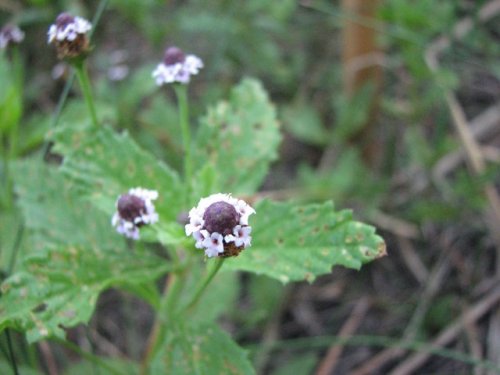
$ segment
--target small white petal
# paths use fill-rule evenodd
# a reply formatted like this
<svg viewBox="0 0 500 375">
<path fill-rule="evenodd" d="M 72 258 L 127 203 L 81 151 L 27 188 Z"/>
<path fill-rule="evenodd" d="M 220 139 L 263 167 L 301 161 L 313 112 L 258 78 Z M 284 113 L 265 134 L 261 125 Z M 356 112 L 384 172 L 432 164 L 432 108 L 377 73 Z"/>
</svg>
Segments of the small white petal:
<svg viewBox="0 0 500 375">
<path fill-rule="evenodd" d="M 210 235 L 207 230 L 202 230 L 193 233 L 193 237 L 196 241 L 195 246 L 196 248 L 201 249 L 204 247 L 203 242 L 205 239 L 210 237 Z"/>
<path fill-rule="evenodd" d="M 133 222 L 121 218 L 119 212 L 115 212 L 112 218 L 112 225 L 116 227 L 117 232 L 133 239 L 139 239 L 139 227 L 143 224 L 154 224 L 159 220 L 159 216 L 155 209 L 154 205 L 151 201 L 158 198 L 158 191 L 150 190 L 138 187 L 129 190 L 129 194 L 134 195 L 144 201 L 145 212 L 134 218 L 133 217 Z M 117 206 L 120 196 L 117 199 L 116 204 Z"/>
<path fill-rule="evenodd" d="M 183 62 L 179 62 L 174 64 L 168 65 L 161 63 L 156 67 L 152 74 L 152 75 L 155 80 L 156 84 L 160 86 L 164 84 L 172 83 L 176 82 L 185 84 L 189 83 L 191 75 L 196 75 L 203 66 L 202 60 L 193 55 L 188 55 Z"/>
<path fill-rule="evenodd" d="M 74 17 L 74 21 L 62 26 L 57 26 L 57 24 L 51 25 L 48 32 L 48 43 L 51 43 L 55 40 L 62 41 L 66 40 L 72 42 L 80 35 L 86 34 L 92 27 L 91 23 L 84 19 L 80 17 Z"/>
<path fill-rule="evenodd" d="M 216 254 L 221 253 L 224 251 L 223 244 L 223 237 L 220 233 L 214 232 L 212 233 L 211 233 L 210 237 L 204 239 L 202 243 L 206 250 L 207 251 L 213 254 L 215 253 Z"/>
<path fill-rule="evenodd" d="M 209 248 L 205 249 L 205 255 L 208 257 L 217 257 L 219 253 L 218 250 L 212 248 Z"/>
</svg>

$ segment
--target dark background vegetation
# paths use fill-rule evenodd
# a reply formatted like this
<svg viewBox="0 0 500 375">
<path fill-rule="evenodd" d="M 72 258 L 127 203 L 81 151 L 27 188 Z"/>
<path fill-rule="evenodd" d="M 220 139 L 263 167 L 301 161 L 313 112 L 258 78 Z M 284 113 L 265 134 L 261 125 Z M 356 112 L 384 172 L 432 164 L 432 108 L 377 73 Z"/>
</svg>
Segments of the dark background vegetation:
<svg viewBox="0 0 500 375">
<path fill-rule="evenodd" d="M 127 129 L 141 145 L 178 168 L 181 162 L 174 98 L 169 106 L 154 85 L 150 72 L 161 59 L 165 47 L 174 44 L 203 58 L 205 67 L 189 86 L 193 120 L 203 113 L 207 105 L 226 97 L 231 87 L 246 75 L 261 79 L 277 108 L 284 135 L 279 161 L 274 166 L 260 194 L 278 199 L 292 198 L 311 202 L 332 198 L 338 208 L 353 208 L 357 218 L 374 224 L 387 242 L 388 255 L 356 272 L 338 267 L 312 284 L 302 283 L 284 286 L 269 279 L 241 274 L 241 290 L 220 323 L 250 352 L 254 364 L 261 374 L 498 374 L 486 368 L 492 362 L 500 368 L 500 218 L 497 194 L 500 156 L 500 15 L 498 1 L 449 0 L 381 0 L 371 13 L 357 14 L 354 1 L 230 0 L 190 1 L 110 0 L 95 31 L 89 65 L 101 113 L 118 129 Z M 46 29 L 60 11 L 67 10 L 91 19 L 100 2 L 94 1 L 0 1 L 2 21 L 16 21 L 27 34 L 21 49 L 25 72 L 25 100 L 21 126 L 21 156 L 40 150 L 67 75 L 53 53 L 46 43 Z M 153 315 L 146 305 L 127 294 L 112 290 L 103 294 L 91 323 L 69 331 L 68 337 L 83 350 L 106 356 L 141 359 Z M 56 375 L 79 360 L 80 355 L 52 342 L 42 342 L 30 350 L 21 335 L 13 334 L 17 361 L 38 366 L 48 373 Z M 454 31 L 466 17 L 472 22 L 471 30 L 456 36 Z M 346 346 L 335 346 L 341 336 L 356 335 Z M 443 37 L 450 45 L 438 51 L 433 43 Z M 110 80 L 117 71 L 128 72 L 123 80 Z M 437 56 L 438 65 L 431 64 L 427 58 Z M 0 345 L 6 348 L 6 337 L 1 338 Z M 69 97 L 80 95 L 76 87 Z M 418 366 L 411 365 L 420 354 Z"/>
</svg>

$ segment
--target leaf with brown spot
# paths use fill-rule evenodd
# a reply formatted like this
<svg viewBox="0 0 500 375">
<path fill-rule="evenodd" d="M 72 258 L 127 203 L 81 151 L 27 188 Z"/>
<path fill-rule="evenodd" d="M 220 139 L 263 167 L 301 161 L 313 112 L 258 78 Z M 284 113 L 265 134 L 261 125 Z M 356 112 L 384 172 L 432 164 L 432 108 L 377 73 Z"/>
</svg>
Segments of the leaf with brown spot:
<svg viewBox="0 0 500 375">
<path fill-rule="evenodd" d="M 140 148 L 138 144 L 126 133 L 118 134 L 111 128 L 103 127 L 92 133 L 86 128 L 76 128 L 68 126 L 60 129 L 55 134 L 56 149 L 61 149 L 65 156 L 61 170 L 69 180 L 74 182 L 74 187 L 82 195 L 87 197 L 91 203 L 111 216 L 115 209 L 115 202 L 118 196 L 126 192 L 131 188 L 140 187 L 159 191 L 159 198 L 155 202 L 155 206 L 160 216 L 160 220 L 175 222 L 177 216 L 180 211 L 187 208 L 182 206 L 184 191 L 182 184 L 177 173 L 162 162 L 157 160 L 152 154 Z M 72 138 L 67 133 L 82 133 L 86 135 L 79 148 L 72 149 L 67 140 Z M 91 158 L 81 151 L 86 148 L 91 150 Z M 117 161 L 110 164 L 110 160 Z"/>
<path fill-rule="evenodd" d="M 245 79 L 232 92 L 228 102 L 222 102 L 208 110 L 207 114 L 202 118 L 193 149 L 196 168 L 201 169 L 207 162 L 213 164 L 218 184 L 215 189 L 219 191 L 226 191 L 235 194 L 249 194 L 255 192 L 260 186 L 268 171 L 270 163 L 277 158 L 277 151 L 281 138 L 275 108 L 270 102 L 267 94 L 259 82 L 251 79 Z M 209 154 L 210 160 L 206 161 Z M 196 178 L 195 183 L 200 183 Z"/>
<path fill-rule="evenodd" d="M 249 219 L 252 230 L 252 246 L 246 249 L 236 258 L 227 260 L 224 267 L 267 275 L 283 282 L 305 280 L 311 282 L 319 275 L 330 273 L 333 265 L 342 265 L 349 268 L 359 269 L 361 265 L 380 257 L 385 247 L 383 239 L 375 234 L 375 228 L 353 220 L 351 211 L 335 211 L 331 202 L 321 204 L 299 205 L 292 203 L 278 203 L 265 200 L 258 203 L 255 208 L 257 213 Z"/>
<path fill-rule="evenodd" d="M 85 199 L 81 199 L 77 194 L 74 183 L 61 174 L 58 168 L 46 165 L 38 159 L 17 163 L 14 172 L 19 207 L 24 216 L 28 250 L 20 254 L 15 273 L 1 284 L 2 296 L 0 300 L 0 329 L 11 327 L 27 332 L 29 341 L 35 341 L 48 336 L 64 337 L 64 330 L 60 327 L 70 327 L 88 321 L 94 309 L 96 301 L 101 291 L 112 286 L 120 286 L 137 293 L 155 306 L 158 297 L 153 295 L 141 295 L 139 286 L 153 284 L 158 277 L 170 270 L 170 265 L 152 252 L 139 249 L 131 251 L 126 247 L 123 237 L 117 234 L 110 223 L 110 216 L 96 209 Z M 47 215 L 53 218 L 50 222 L 46 220 Z"/>
</svg>

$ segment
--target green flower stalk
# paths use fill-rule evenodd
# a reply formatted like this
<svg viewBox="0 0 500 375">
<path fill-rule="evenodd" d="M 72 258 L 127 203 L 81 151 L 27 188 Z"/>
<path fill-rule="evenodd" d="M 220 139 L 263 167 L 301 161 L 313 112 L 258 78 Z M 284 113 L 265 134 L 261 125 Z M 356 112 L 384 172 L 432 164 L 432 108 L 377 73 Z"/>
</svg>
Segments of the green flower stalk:
<svg viewBox="0 0 500 375">
<path fill-rule="evenodd" d="M 192 167 L 191 144 L 191 135 L 189 121 L 189 112 L 187 94 L 187 90 L 185 85 L 175 85 L 175 92 L 177 97 L 179 109 L 179 118 L 182 134 L 184 151 L 185 155 L 184 160 L 184 172 L 186 181 L 192 181 Z"/>
<path fill-rule="evenodd" d="M 190 81 L 191 75 L 196 75 L 203 66 L 202 60 L 194 55 L 187 55 L 180 49 L 176 47 L 168 47 L 165 52 L 163 61 L 155 68 L 152 74 L 158 86 L 173 83 L 179 106 L 179 117 L 183 140 L 185 156 L 184 168 L 185 178 L 186 181 L 191 181 L 192 177 L 191 140 L 189 121 L 189 114 L 187 94 L 187 85 Z"/>
<path fill-rule="evenodd" d="M 0 206 L 10 207 L 12 203 L 12 183 L 10 175 L 10 162 L 17 156 L 19 127 L 19 121 L 22 115 L 23 70 L 21 59 L 19 55 L 18 46 L 24 39 L 24 32 L 15 25 L 8 24 L 0 29 L 0 75 L 2 78 L 3 85 L 2 89 L 3 93 L 0 103 L 0 155 L 2 160 L 0 195 Z"/>
<path fill-rule="evenodd" d="M 93 123 L 95 127 L 99 126 L 94 103 L 92 95 L 90 82 L 85 64 L 86 57 L 90 50 L 90 46 L 88 34 L 92 27 L 91 23 L 83 18 L 73 16 L 67 13 L 61 13 L 56 19 L 55 23 L 50 26 L 48 33 L 48 43 L 53 44 L 56 48 L 58 58 L 67 60 L 75 68 L 75 72 L 78 80 Z"/>
<path fill-rule="evenodd" d="M 85 64 L 83 60 L 78 60 L 73 64 L 77 78 L 79 82 L 82 92 L 90 114 L 92 121 L 93 125 L 97 128 L 99 125 L 93 99 L 90 82 Z"/>
</svg>

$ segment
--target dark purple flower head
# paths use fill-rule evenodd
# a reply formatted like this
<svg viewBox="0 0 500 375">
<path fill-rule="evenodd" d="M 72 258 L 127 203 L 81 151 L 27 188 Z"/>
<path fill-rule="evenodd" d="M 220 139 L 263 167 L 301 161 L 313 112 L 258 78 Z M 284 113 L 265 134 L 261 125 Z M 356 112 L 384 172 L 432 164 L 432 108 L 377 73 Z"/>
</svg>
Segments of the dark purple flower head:
<svg viewBox="0 0 500 375">
<path fill-rule="evenodd" d="M 219 201 L 212 204 L 206 209 L 203 218 L 205 222 L 205 229 L 209 231 L 210 233 L 215 232 L 221 233 L 223 235 L 227 235 L 232 233 L 233 229 L 239 222 L 240 216 L 233 205 L 229 203 L 223 201 Z"/>
<path fill-rule="evenodd" d="M 179 48 L 174 46 L 167 48 L 165 52 L 163 61 L 165 65 L 173 65 L 178 63 L 182 63 L 186 60 L 186 56 L 183 51 Z"/>
<path fill-rule="evenodd" d="M 143 199 L 135 195 L 129 194 L 125 194 L 120 196 L 117 202 L 117 210 L 119 214 L 123 219 L 131 222 L 135 222 L 135 219 L 141 216 L 146 213 L 146 208 L 145 203 Z"/>
<path fill-rule="evenodd" d="M 173 46 L 168 48 L 165 52 L 163 60 L 152 73 L 153 77 L 159 86 L 169 83 L 180 83 L 185 84 L 189 83 L 191 76 L 196 75 L 203 66 L 202 60 L 196 56 L 191 54 L 187 55 L 178 47 Z"/>
<path fill-rule="evenodd" d="M 75 17 L 71 15 L 68 13 L 64 12 L 59 15 L 56 19 L 55 24 L 59 30 L 63 30 L 69 25 L 75 22 Z"/>
<path fill-rule="evenodd" d="M 158 199 L 158 192 L 153 190 L 149 190 L 142 188 L 133 188 L 126 194 L 119 196 L 116 202 L 116 211 L 112 218 L 112 225 L 116 228 L 117 232 L 135 240 L 139 239 L 139 228 L 147 224 L 152 224 L 158 221 L 159 217 L 156 211 L 152 201 Z"/>
<path fill-rule="evenodd" d="M 197 206 L 191 209 L 189 213 L 189 223 L 185 225 L 185 231 L 188 236 L 192 235 L 196 242 L 194 247 L 205 250 L 205 254 L 209 257 L 224 257 L 237 256 L 242 250 L 251 245 L 251 238 L 250 234 L 252 229 L 248 222 L 249 216 L 255 213 L 255 210 L 245 202 L 234 198 L 227 194 L 218 193 L 201 199 Z"/>
<path fill-rule="evenodd" d="M 61 13 L 56 19 L 55 23 L 50 26 L 48 33 L 48 43 L 56 46 L 59 59 L 60 58 L 76 58 L 81 56 L 85 56 L 89 49 L 89 40 L 87 34 L 93 26 L 86 20 L 80 17 L 71 15 L 67 13 Z"/>
</svg>

